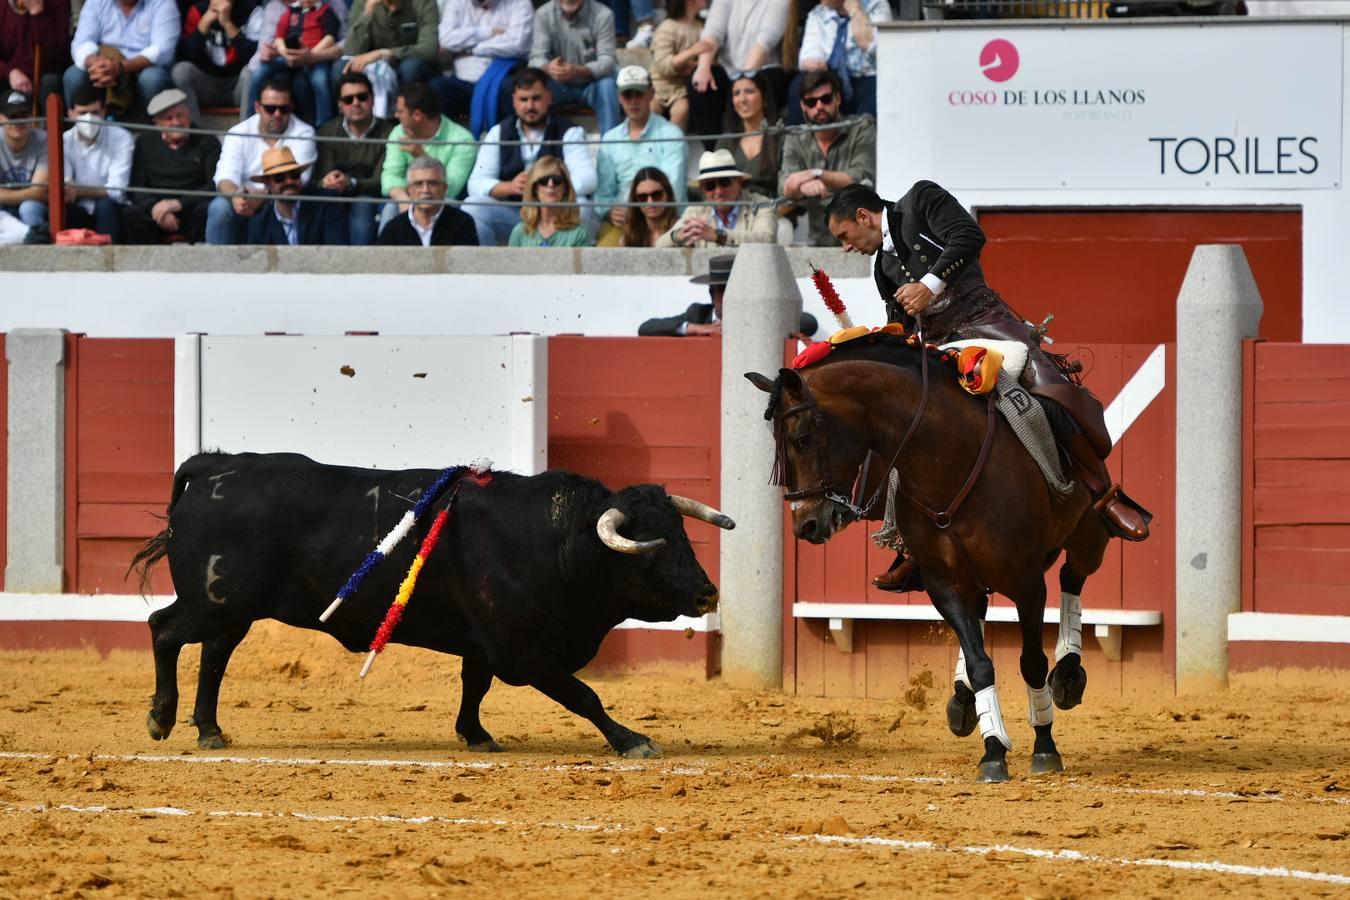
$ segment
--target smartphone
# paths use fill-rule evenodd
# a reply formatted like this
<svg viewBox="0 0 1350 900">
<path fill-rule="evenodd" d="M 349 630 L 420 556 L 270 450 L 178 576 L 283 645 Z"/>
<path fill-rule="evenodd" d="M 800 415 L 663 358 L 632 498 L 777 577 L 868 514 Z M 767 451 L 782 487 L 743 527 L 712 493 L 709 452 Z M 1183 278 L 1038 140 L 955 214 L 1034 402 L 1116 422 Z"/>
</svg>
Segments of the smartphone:
<svg viewBox="0 0 1350 900">
<path fill-rule="evenodd" d="M 285 47 L 290 50 L 301 50 L 303 47 L 301 40 L 298 36 L 287 36 L 284 40 Z"/>
</svg>

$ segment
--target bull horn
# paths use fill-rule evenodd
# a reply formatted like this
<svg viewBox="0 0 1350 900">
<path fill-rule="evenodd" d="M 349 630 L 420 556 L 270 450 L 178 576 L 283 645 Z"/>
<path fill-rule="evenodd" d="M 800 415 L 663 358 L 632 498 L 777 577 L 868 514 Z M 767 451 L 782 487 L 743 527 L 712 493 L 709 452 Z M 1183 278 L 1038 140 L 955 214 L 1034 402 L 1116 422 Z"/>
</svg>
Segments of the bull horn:
<svg viewBox="0 0 1350 900">
<path fill-rule="evenodd" d="M 624 514 L 616 508 L 610 508 L 599 517 L 596 528 L 599 538 L 609 548 L 625 554 L 641 554 L 655 551 L 666 544 L 665 538 L 639 542 L 622 536 L 617 532 L 625 520 Z"/>
<path fill-rule="evenodd" d="M 683 515 L 704 521 L 726 530 L 734 530 L 735 524 L 732 519 L 709 505 L 689 498 L 677 495 L 669 495 L 677 511 Z"/>
</svg>

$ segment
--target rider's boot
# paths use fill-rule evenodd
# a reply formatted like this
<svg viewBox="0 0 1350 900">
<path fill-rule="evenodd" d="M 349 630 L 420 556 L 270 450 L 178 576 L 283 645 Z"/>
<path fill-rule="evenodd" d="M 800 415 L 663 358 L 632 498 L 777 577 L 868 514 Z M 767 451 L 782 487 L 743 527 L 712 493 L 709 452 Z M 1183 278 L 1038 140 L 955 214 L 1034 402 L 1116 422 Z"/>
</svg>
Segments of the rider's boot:
<svg viewBox="0 0 1350 900">
<path fill-rule="evenodd" d="M 1099 457 L 1088 438 L 1081 433 L 1076 433 L 1063 443 L 1071 458 L 1074 477 L 1082 483 L 1094 499 L 1093 507 L 1103 519 L 1112 533 L 1130 541 L 1144 541 L 1149 535 L 1149 515 L 1126 497 L 1117 483 L 1112 482 L 1104 461 Z"/>
<path fill-rule="evenodd" d="M 888 571 L 875 577 L 872 584 L 882 591 L 901 592 L 919 589 L 908 584 L 916 570 L 916 561 L 911 557 L 907 557 L 900 551 Z"/>
</svg>

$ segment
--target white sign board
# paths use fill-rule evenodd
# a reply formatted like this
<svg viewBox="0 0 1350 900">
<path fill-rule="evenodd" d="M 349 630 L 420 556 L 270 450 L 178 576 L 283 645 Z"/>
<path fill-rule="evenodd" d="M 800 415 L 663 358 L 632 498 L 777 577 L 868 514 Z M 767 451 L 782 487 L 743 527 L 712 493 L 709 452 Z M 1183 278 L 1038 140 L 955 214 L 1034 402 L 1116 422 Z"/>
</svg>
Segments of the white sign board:
<svg viewBox="0 0 1350 900">
<path fill-rule="evenodd" d="M 298 452 L 325 463 L 377 468 L 442 468 L 489 457 L 496 468 L 534 475 L 547 467 L 547 338 L 532 335 L 491 337 L 281 336 L 185 336 L 176 340 L 175 403 L 175 464 L 200 450 Z"/>
<path fill-rule="evenodd" d="M 1339 187 L 1341 176 L 1343 27 L 1338 23 L 1265 26 L 1242 23 L 1183 29 L 1159 25 L 1076 28 L 955 28 L 895 32 L 900 88 L 882 110 L 901 119 L 899 132 L 931 141 L 933 170 L 923 174 L 943 184 L 1012 189 L 1302 189 Z"/>
</svg>

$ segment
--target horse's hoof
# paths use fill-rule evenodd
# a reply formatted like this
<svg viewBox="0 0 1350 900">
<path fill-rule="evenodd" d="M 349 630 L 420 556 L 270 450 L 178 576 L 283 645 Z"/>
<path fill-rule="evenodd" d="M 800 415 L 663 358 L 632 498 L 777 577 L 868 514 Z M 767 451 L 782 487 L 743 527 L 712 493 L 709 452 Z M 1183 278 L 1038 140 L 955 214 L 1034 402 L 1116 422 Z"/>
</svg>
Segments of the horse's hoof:
<svg viewBox="0 0 1350 900">
<path fill-rule="evenodd" d="M 1009 774 L 1005 760 L 989 760 L 981 763 L 978 771 L 977 781 L 981 783 L 1003 783 L 1010 780 Z"/>
<path fill-rule="evenodd" d="M 147 715 L 146 725 L 149 736 L 156 741 L 161 741 L 167 739 L 170 735 L 173 728 L 173 723 L 171 719 L 167 725 L 161 725 L 155 718 L 153 712 Z"/>
<path fill-rule="evenodd" d="M 230 744 L 230 740 L 222 732 L 216 731 L 199 736 L 197 744 L 200 749 L 207 750 L 218 750 L 227 748 Z"/>
<path fill-rule="evenodd" d="M 645 738 L 644 740 L 634 746 L 629 748 L 621 753 L 624 758 L 633 759 L 644 759 L 661 757 L 663 754 L 661 748 L 653 742 Z"/>
<path fill-rule="evenodd" d="M 1042 774 L 1065 771 L 1061 756 L 1058 752 L 1033 753 L 1030 770 L 1030 774 Z"/>
<path fill-rule="evenodd" d="M 962 692 L 958 690 L 950 697 L 946 707 L 947 722 L 952 733 L 959 737 L 968 736 L 973 732 L 979 722 L 972 693 L 968 699 L 962 696 Z"/>
<path fill-rule="evenodd" d="M 489 738 L 487 740 L 474 743 L 467 743 L 467 749 L 472 752 L 487 753 L 499 753 L 504 752 L 504 748 L 493 739 Z"/>
<path fill-rule="evenodd" d="M 1062 661 L 1051 671 L 1049 679 L 1052 693 L 1052 700 L 1055 706 L 1064 710 L 1071 709 L 1081 704 L 1087 681 L 1087 674 L 1080 664 L 1069 666 Z"/>
</svg>

